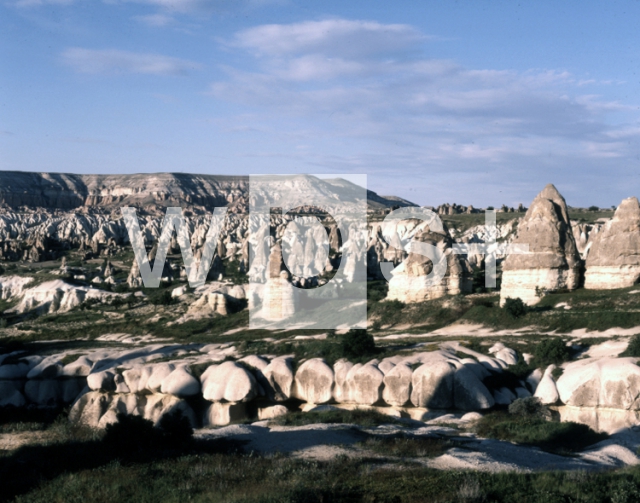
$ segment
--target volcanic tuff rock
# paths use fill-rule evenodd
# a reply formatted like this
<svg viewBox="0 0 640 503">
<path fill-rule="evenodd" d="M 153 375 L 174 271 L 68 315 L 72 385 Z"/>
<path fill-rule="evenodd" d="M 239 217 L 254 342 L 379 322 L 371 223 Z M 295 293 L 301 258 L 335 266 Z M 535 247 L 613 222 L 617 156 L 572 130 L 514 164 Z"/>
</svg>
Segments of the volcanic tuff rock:
<svg viewBox="0 0 640 503">
<path fill-rule="evenodd" d="M 635 196 L 622 201 L 615 213 L 613 219 L 606 223 L 601 231 L 594 240 L 586 261 L 585 288 L 592 289 L 611 289 L 628 287 L 637 283 L 640 278 L 640 204 Z"/>
<path fill-rule="evenodd" d="M 503 270 L 501 292 L 501 305 L 508 298 L 521 298 L 526 304 L 533 305 L 539 301 L 536 290 L 556 291 L 560 289 L 576 289 L 580 282 L 580 271 L 581 263 L 570 224 L 566 202 L 553 185 L 549 184 L 536 197 L 518 227 L 517 235 L 513 243 L 529 245 L 529 254 L 509 254 L 503 264 Z"/>
<path fill-rule="evenodd" d="M 393 271 L 393 276 L 389 284 L 387 299 L 411 303 L 434 299 L 447 295 L 454 295 L 462 293 L 470 293 L 472 289 L 471 268 L 467 261 L 452 253 L 452 241 L 445 224 L 441 231 L 424 224 L 414 236 L 414 240 L 434 246 L 443 254 L 443 260 L 447 263 L 446 271 L 443 278 L 432 285 L 428 276 L 435 269 L 431 258 L 418 253 L 410 253 L 400 266 L 396 267 Z"/>
</svg>

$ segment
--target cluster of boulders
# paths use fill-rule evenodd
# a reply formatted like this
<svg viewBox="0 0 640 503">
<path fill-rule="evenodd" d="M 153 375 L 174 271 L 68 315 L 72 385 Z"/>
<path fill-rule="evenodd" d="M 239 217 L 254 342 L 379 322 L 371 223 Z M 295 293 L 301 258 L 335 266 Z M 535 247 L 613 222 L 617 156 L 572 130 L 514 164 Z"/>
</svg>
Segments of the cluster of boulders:
<svg viewBox="0 0 640 503">
<path fill-rule="evenodd" d="M 454 349 L 397 356 L 356 364 L 342 359 L 331 365 L 319 357 L 297 362 L 290 356 L 252 356 L 236 359 L 235 348 L 215 344 L 204 346 L 151 346 L 124 351 L 96 350 L 80 355 L 66 353 L 44 357 L 13 354 L 0 356 L 0 406 L 50 406 L 72 404 L 71 417 L 99 428 L 113 421 L 118 411 L 141 415 L 155 421 L 165 414 L 180 409 L 195 425 L 225 424 L 238 419 L 253 417 L 272 417 L 302 406 L 307 410 L 317 405 L 334 403 L 385 407 L 397 414 L 410 409 L 418 416 L 428 409 L 453 409 L 472 411 L 488 409 L 496 403 L 506 403 L 517 396 L 530 396 L 526 383 L 512 391 L 505 389 L 491 390 L 482 382 L 487 376 L 502 372 L 515 357 L 515 352 L 505 347 L 491 357 L 468 350 L 469 355 L 457 356 Z M 170 361 L 154 362 L 171 354 Z M 190 397 L 202 397 L 201 401 L 192 401 Z"/>
</svg>

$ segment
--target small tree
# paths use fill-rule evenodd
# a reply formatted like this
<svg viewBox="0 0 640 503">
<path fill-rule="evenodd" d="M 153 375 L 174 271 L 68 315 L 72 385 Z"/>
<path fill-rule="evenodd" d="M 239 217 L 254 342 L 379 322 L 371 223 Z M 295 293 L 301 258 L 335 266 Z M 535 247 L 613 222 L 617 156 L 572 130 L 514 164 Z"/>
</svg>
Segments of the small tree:
<svg viewBox="0 0 640 503">
<path fill-rule="evenodd" d="M 536 397 L 526 397 L 517 399 L 509 405 L 508 410 L 509 413 L 526 419 L 543 419 L 548 420 L 552 417 L 551 413 L 547 407 L 541 403 L 540 399 Z"/>
<path fill-rule="evenodd" d="M 525 315 L 528 311 L 528 306 L 519 298 L 507 298 L 503 307 L 507 314 L 513 318 L 518 318 Z"/>
<path fill-rule="evenodd" d="M 112 300 L 111 304 L 116 310 L 118 309 L 125 304 L 125 300 L 124 300 L 120 297 L 116 297 Z"/>
<path fill-rule="evenodd" d="M 571 355 L 571 350 L 560 337 L 549 337 L 539 342 L 534 349 L 534 360 L 537 366 L 545 367 L 551 364 L 555 364 L 558 365 L 570 359 Z"/>
<path fill-rule="evenodd" d="M 590 206 L 588 209 L 588 211 L 592 212 L 596 212 L 599 211 L 599 207 L 597 206 Z"/>
<path fill-rule="evenodd" d="M 352 329 L 343 335 L 341 344 L 343 355 L 347 358 L 355 358 L 375 354 L 377 350 L 373 336 L 363 329 Z"/>
</svg>

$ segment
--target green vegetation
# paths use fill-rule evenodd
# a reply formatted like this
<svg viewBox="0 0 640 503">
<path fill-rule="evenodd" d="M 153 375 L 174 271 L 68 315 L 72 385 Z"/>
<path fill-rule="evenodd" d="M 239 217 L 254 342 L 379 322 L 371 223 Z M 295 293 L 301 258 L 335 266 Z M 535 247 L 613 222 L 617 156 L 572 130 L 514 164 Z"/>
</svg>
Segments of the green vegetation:
<svg viewBox="0 0 640 503">
<path fill-rule="evenodd" d="M 20 494 L 16 502 L 49 502 L 90 501 L 100 503 L 119 501 L 151 501 L 174 502 L 192 501 L 264 503 L 277 502 L 312 503 L 346 501 L 415 503 L 428 501 L 457 503 L 474 501 L 528 503 L 572 502 L 599 503 L 633 503 L 640 497 L 640 468 L 601 472 L 569 471 L 522 473 L 515 472 L 497 473 L 430 469 L 408 463 L 399 469 L 382 466 L 374 459 L 351 459 L 343 456 L 328 462 L 301 460 L 276 454 L 265 458 L 254 454 L 200 452 L 169 456 L 134 463 L 123 460 L 112 461 L 102 458 L 86 467 L 72 463 L 72 456 L 62 458 L 49 469 L 43 469 L 41 479 L 28 478 L 29 486 L 14 478 L 6 480 L 2 500 L 9 500 L 12 494 Z M 35 464 L 31 458 L 27 464 L 15 464 L 12 475 L 25 474 Z M 29 452 L 24 450 L 3 459 L 24 460 Z M 87 455 L 86 446 L 80 446 L 80 455 Z"/>
<path fill-rule="evenodd" d="M 622 357 L 640 357 L 640 335 L 636 334 L 630 338 L 628 346 L 624 352 L 619 355 Z"/>
<path fill-rule="evenodd" d="M 345 358 L 353 359 L 363 357 L 373 356 L 378 352 L 372 335 L 368 334 L 366 330 L 360 329 L 352 329 L 341 337 L 341 345 L 342 353 Z"/>
<path fill-rule="evenodd" d="M 338 409 L 320 412 L 292 412 L 272 420 L 272 423 L 283 426 L 302 426 L 312 424 L 354 424 L 368 428 L 386 424 L 401 423 L 395 418 L 373 410 L 357 409 L 351 410 Z"/>
<path fill-rule="evenodd" d="M 518 399 L 510 405 L 508 413 L 500 411 L 484 415 L 477 425 L 477 434 L 483 437 L 494 438 L 538 447 L 544 450 L 560 454 L 568 454 L 580 451 L 593 444 L 605 439 L 608 435 L 601 433 L 597 433 L 586 425 L 570 422 L 561 422 L 551 421 L 552 413 L 535 399 Z"/>
<path fill-rule="evenodd" d="M 534 348 L 534 356 L 535 362 L 538 367 L 545 367 L 551 364 L 559 365 L 571 358 L 572 354 L 571 350 L 561 338 L 557 337 L 549 337 L 540 341 Z"/>
<path fill-rule="evenodd" d="M 507 298 L 504 303 L 503 308 L 507 314 L 513 318 L 519 318 L 527 314 L 528 310 L 528 306 L 519 298 Z"/>
<path fill-rule="evenodd" d="M 433 458 L 444 454 L 447 450 L 455 445 L 452 441 L 444 438 L 437 437 L 417 436 L 403 433 L 398 435 L 372 436 L 360 444 L 364 448 L 386 456 L 392 456 L 406 458 Z"/>
<path fill-rule="evenodd" d="M 190 441 L 193 433 L 189 420 L 179 412 L 164 415 L 156 428 L 152 422 L 139 416 L 128 415 L 121 412 L 117 414 L 117 422 L 107 426 L 103 440 L 105 444 L 122 451 L 132 451 L 155 448 L 162 446 L 180 447 Z"/>
</svg>

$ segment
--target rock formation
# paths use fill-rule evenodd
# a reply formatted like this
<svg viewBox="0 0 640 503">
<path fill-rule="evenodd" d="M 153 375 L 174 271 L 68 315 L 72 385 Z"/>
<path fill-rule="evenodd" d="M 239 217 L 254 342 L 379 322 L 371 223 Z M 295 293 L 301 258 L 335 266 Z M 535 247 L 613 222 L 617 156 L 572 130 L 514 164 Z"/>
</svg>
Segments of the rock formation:
<svg viewBox="0 0 640 503">
<path fill-rule="evenodd" d="M 603 228 L 594 239 L 586 261 L 585 288 L 590 289 L 611 289 L 628 287 L 637 283 L 640 278 L 640 205 L 637 198 L 632 197 L 622 201 L 615 213 L 613 219 L 606 223 Z"/>
<path fill-rule="evenodd" d="M 389 284 L 387 299 L 392 300 L 397 300 L 408 303 L 420 302 L 437 298 L 447 295 L 454 295 L 462 293 L 470 293 L 472 288 L 471 271 L 469 264 L 459 256 L 453 253 L 452 246 L 452 240 L 444 223 L 442 231 L 425 226 L 413 236 L 414 240 L 434 246 L 443 254 L 443 260 L 447 262 L 446 272 L 441 280 L 432 285 L 428 276 L 433 270 L 434 265 L 431 258 L 418 253 L 410 253 L 400 266 L 393 270 L 393 276 Z"/>
<path fill-rule="evenodd" d="M 554 186 L 549 184 L 535 198 L 518 227 L 517 236 L 512 243 L 529 245 L 529 252 L 525 254 L 509 254 L 503 264 L 501 295 L 501 305 L 508 298 L 520 298 L 528 305 L 537 304 L 543 291 L 572 290 L 578 287 L 580 283 L 581 262 L 573 235 L 565 201 Z"/>
</svg>

